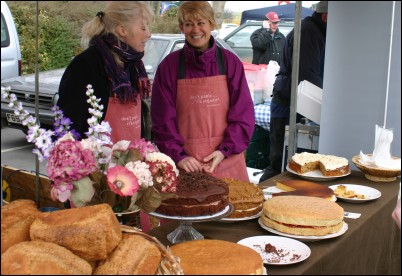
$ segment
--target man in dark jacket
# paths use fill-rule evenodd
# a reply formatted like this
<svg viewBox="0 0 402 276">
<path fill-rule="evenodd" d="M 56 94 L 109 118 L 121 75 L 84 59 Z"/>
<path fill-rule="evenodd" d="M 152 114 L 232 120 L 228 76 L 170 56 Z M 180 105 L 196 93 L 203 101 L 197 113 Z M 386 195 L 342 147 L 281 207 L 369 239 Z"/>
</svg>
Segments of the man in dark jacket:
<svg viewBox="0 0 402 276">
<path fill-rule="evenodd" d="M 278 14 L 274 12 L 270 12 L 266 14 L 266 19 L 263 23 L 263 27 L 254 31 L 250 37 L 251 42 L 253 51 L 253 57 L 252 64 L 268 64 L 271 59 L 278 62 L 279 65 L 282 60 L 283 50 L 286 40 L 285 36 L 280 32 L 278 27 L 280 20 Z"/>
<path fill-rule="evenodd" d="M 291 87 L 292 57 L 293 49 L 294 31 L 292 30 L 287 37 L 287 42 L 284 49 L 284 54 L 279 73 L 274 84 L 273 97 L 271 104 L 270 133 L 270 164 L 265 170 L 260 179 L 261 182 L 276 175 L 281 173 L 283 150 L 285 131 L 285 126 L 289 124 L 290 107 Z M 322 1 L 317 4 L 316 9 L 312 16 L 304 18 L 301 24 L 301 30 L 299 72 L 299 82 L 306 80 L 321 88 L 323 87 L 323 81 L 324 67 L 327 13 L 328 1 Z"/>
</svg>

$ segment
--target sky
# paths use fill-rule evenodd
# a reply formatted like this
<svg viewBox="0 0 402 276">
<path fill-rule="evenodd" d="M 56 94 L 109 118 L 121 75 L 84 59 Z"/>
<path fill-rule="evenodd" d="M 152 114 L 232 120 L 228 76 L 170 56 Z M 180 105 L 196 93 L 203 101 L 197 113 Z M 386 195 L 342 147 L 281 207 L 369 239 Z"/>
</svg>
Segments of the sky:
<svg viewBox="0 0 402 276">
<path fill-rule="evenodd" d="M 278 1 L 227 1 L 225 5 L 225 10 L 230 10 L 234 12 L 241 12 L 245 10 L 255 9 L 267 7 L 274 6 L 278 5 Z M 310 8 L 313 3 L 317 3 L 320 1 L 302 1 L 302 6 L 305 7 Z"/>
</svg>

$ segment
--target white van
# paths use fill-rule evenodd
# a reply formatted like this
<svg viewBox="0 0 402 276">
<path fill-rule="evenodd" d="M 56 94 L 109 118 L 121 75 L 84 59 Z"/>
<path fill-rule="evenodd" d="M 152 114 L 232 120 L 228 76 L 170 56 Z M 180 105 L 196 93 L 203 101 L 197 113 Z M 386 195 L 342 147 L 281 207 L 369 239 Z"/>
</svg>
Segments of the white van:
<svg viewBox="0 0 402 276">
<path fill-rule="evenodd" d="M 1 1 L 1 80 L 8 78 L 19 76 L 21 75 L 21 54 L 19 40 L 17 32 L 12 15 L 10 11 L 8 6 L 5 1 Z"/>
</svg>

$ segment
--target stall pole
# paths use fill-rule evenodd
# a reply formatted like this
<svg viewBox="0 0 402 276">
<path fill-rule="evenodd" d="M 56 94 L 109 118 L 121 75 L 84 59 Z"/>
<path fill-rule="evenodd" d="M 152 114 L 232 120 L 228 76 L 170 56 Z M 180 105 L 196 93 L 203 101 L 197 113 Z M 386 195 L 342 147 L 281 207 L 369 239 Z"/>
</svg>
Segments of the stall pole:
<svg viewBox="0 0 402 276">
<path fill-rule="evenodd" d="M 38 109 L 39 103 L 39 64 L 38 60 L 39 54 L 39 20 L 39 10 L 38 6 L 39 4 L 37 0 L 36 3 L 36 47 L 35 68 L 35 115 L 37 122 L 38 125 L 40 125 L 39 118 L 39 107 Z M 40 179 L 39 177 L 40 165 L 38 157 L 36 154 L 34 154 L 35 158 L 35 169 L 36 175 L 35 173 L 36 195 L 36 203 L 38 208 L 40 208 Z"/>
<path fill-rule="evenodd" d="M 297 131 L 296 126 L 297 96 L 299 69 L 300 42 L 301 26 L 301 13 L 302 1 L 296 1 L 295 10 L 294 40 L 293 43 L 292 68 L 291 95 L 290 107 L 289 130 L 289 140 L 288 147 L 287 164 L 290 158 L 295 154 L 297 146 Z"/>
<path fill-rule="evenodd" d="M 390 35 L 389 55 L 388 63 L 387 80 L 386 89 L 386 93 L 384 117 L 384 126 L 383 124 L 384 130 L 386 126 L 387 114 L 387 110 L 389 91 L 390 74 L 391 70 L 392 54 L 393 35 L 394 27 L 395 7 L 395 1 L 393 1 L 392 10 L 391 26 Z"/>
</svg>

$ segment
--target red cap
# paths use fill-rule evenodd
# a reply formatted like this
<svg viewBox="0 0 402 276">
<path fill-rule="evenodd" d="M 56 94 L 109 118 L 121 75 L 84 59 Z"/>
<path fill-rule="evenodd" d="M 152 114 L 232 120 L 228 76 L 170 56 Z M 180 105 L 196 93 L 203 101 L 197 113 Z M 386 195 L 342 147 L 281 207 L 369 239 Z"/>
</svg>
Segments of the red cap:
<svg viewBox="0 0 402 276">
<path fill-rule="evenodd" d="M 270 12 L 265 15 L 267 19 L 273 22 L 279 22 L 280 20 L 280 19 L 277 13 L 273 12 Z"/>
</svg>

